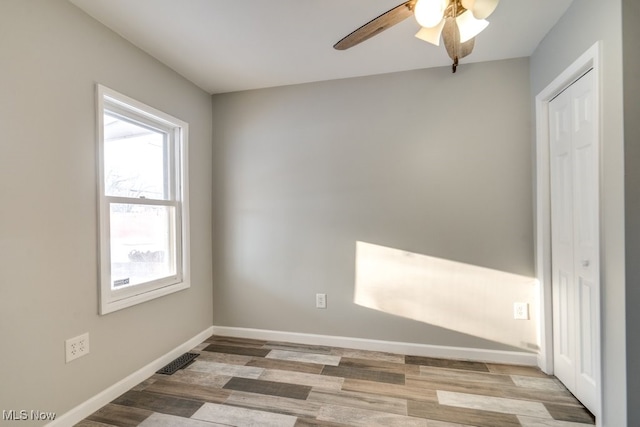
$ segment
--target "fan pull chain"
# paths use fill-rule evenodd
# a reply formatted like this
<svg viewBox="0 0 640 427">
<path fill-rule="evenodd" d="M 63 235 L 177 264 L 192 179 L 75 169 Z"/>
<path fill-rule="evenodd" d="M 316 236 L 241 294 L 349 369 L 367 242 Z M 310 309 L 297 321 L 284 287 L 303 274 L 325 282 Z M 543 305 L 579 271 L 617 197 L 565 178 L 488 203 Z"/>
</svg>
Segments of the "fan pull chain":
<svg viewBox="0 0 640 427">
<path fill-rule="evenodd" d="M 456 24 L 456 31 L 454 31 L 455 45 L 454 43 L 456 53 L 455 53 L 452 66 L 452 73 L 456 73 L 458 64 L 458 58 L 460 51 L 460 36 L 458 28 Z M 453 14 L 454 20 L 458 15 L 457 11 L 458 4 L 458 0 L 453 0 Z"/>
</svg>

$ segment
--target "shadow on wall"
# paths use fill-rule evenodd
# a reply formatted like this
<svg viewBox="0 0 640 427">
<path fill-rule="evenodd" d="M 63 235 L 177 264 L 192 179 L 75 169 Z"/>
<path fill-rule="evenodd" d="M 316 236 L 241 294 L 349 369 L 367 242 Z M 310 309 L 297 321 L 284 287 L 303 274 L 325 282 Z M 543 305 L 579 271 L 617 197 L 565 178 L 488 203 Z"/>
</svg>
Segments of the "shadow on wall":
<svg viewBox="0 0 640 427">
<path fill-rule="evenodd" d="M 405 251 L 359 241 L 356 244 L 356 274 L 354 302 L 359 305 L 391 314 L 441 327 L 531 351 L 537 351 L 539 347 L 538 328 L 538 284 L 537 279 Z M 529 320 L 514 320 L 514 306 L 516 302 L 529 304 Z"/>
</svg>

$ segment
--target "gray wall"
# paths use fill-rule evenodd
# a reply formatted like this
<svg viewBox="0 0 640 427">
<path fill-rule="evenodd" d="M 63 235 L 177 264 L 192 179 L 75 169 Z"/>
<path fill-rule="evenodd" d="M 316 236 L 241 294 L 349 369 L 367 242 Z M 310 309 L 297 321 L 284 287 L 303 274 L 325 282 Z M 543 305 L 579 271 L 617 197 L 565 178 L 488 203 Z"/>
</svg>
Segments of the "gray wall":
<svg viewBox="0 0 640 427">
<path fill-rule="evenodd" d="M 621 0 L 582 0 L 574 2 L 558 23 L 545 38 L 531 57 L 531 74 L 532 96 L 534 97 L 565 69 L 598 40 L 602 42 L 602 63 L 601 100 L 602 116 L 601 131 L 603 144 L 601 153 L 602 159 L 602 174 L 601 209 L 603 254 L 602 265 L 602 308 L 603 388 L 604 402 L 602 422 L 604 426 L 618 427 L 626 425 L 626 381 L 628 377 L 625 367 L 625 243 L 624 208 L 624 144 L 622 111 L 623 107 L 621 5 Z"/>
<path fill-rule="evenodd" d="M 355 243 L 360 241 L 533 277 L 529 66 L 528 58 L 462 66 L 454 76 L 449 67 L 218 95 L 213 96 L 214 172 L 214 325 L 253 328 L 442 345 L 497 349 L 512 348 L 498 343 L 354 305 Z M 314 309 L 314 294 L 328 293 L 328 310 Z"/>
<path fill-rule="evenodd" d="M 625 163 L 625 202 L 626 254 L 626 282 L 627 338 L 627 402 L 640 402 L 640 333 L 638 326 L 640 324 L 640 263 L 640 216 L 640 84 L 637 73 L 640 68 L 640 51 L 637 44 L 640 39 L 640 4 L 635 0 L 624 0 L 622 4 L 623 16 L 624 115 Z M 628 404 L 628 425 L 640 425 L 640 406 L 636 404 Z"/>
<path fill-rule="evenodd" d="M 137 49 L 64 0 L 3 0 L 0 6 L 0 199 L 0 409 L 34 409 L 62 414 L 211 326 L 212 299 L 211 240 L 211 105 L 210 96 Z M 190 123 L 190 150 L 192 289 L 103 316 L 97 316 L 97 229 L 95 83 L 101 83 Z M 65 365 L 63 340 L 89 331 L 91 354 Z"/>
</svg>

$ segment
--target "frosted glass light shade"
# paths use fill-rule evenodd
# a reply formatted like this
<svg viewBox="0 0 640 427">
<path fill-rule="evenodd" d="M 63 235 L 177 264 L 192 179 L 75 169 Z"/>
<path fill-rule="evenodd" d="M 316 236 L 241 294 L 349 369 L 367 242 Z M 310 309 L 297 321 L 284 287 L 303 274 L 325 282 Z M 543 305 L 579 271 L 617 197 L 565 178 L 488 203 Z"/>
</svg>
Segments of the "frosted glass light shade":
<svg viewBox="0 0 640 427">
<path fill-rule="evenodd" d="M 414 13 L 417 22 L 423 27 L 428 28 L 432 28 L 438 25 L 442 21 L 445 10 L 449 0 L 418 0 L 415 6 Z"/>
<path fill-rule="evenodd" d="M 471 12 L 472 11 L 467 10 L 456 18 L 456 22 L 458 26 L 460 35 L 460 43 L 464 43 L 477 35 L 486 28 L 489 24 L 489 22 L 483 19 L 476 19 Z"/>
<path fill-rule="evenodd" d="M 415 35 L 415 37 L 432 44 L 438 46 L 440 45 L 440 40 L 443 28 L 445 24 L 445 20 L 443 18 L 437 26 L 429 28 L 422 27 Z"/>
<path fill-rule="evenodd" d="M 461 0 L 461 3 L 464 8 L 471 11 L 475 3 L 475 0 Z"/>
<path fill-rule="evenodd" d="M 499 2 L 499 0 L 461 0 L 462 6 L 466 9 L 472 12 L 473 16 L 477 19 L 485 19 L 493 13 Z"/>
</svg>

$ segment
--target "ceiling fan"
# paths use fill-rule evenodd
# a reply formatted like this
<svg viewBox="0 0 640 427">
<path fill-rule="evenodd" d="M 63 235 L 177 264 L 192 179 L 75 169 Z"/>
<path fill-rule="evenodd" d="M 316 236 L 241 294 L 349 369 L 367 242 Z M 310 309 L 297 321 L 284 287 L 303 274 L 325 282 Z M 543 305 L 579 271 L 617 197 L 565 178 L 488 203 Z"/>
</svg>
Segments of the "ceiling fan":
<svg viewBox="0 0 640 427">
<path fill-rule="evenodd" d="M 416 19 L 421 28 L 415 36 L 439 47 L 441 37 L 449 56 L 453 61 L 452 70 L 455 74 L 460 59 L 470 54 L 473 50 L 476 36 L 490 24 L 486 19 L 497 7 L 499 0 L 408 0 L 403 3 L 382 14 L 354 31 L 336 43 L 333 47 L 338 50 L 344 50 L 354 46 L 374 36 L 413 15 Z"/>
</svg>

